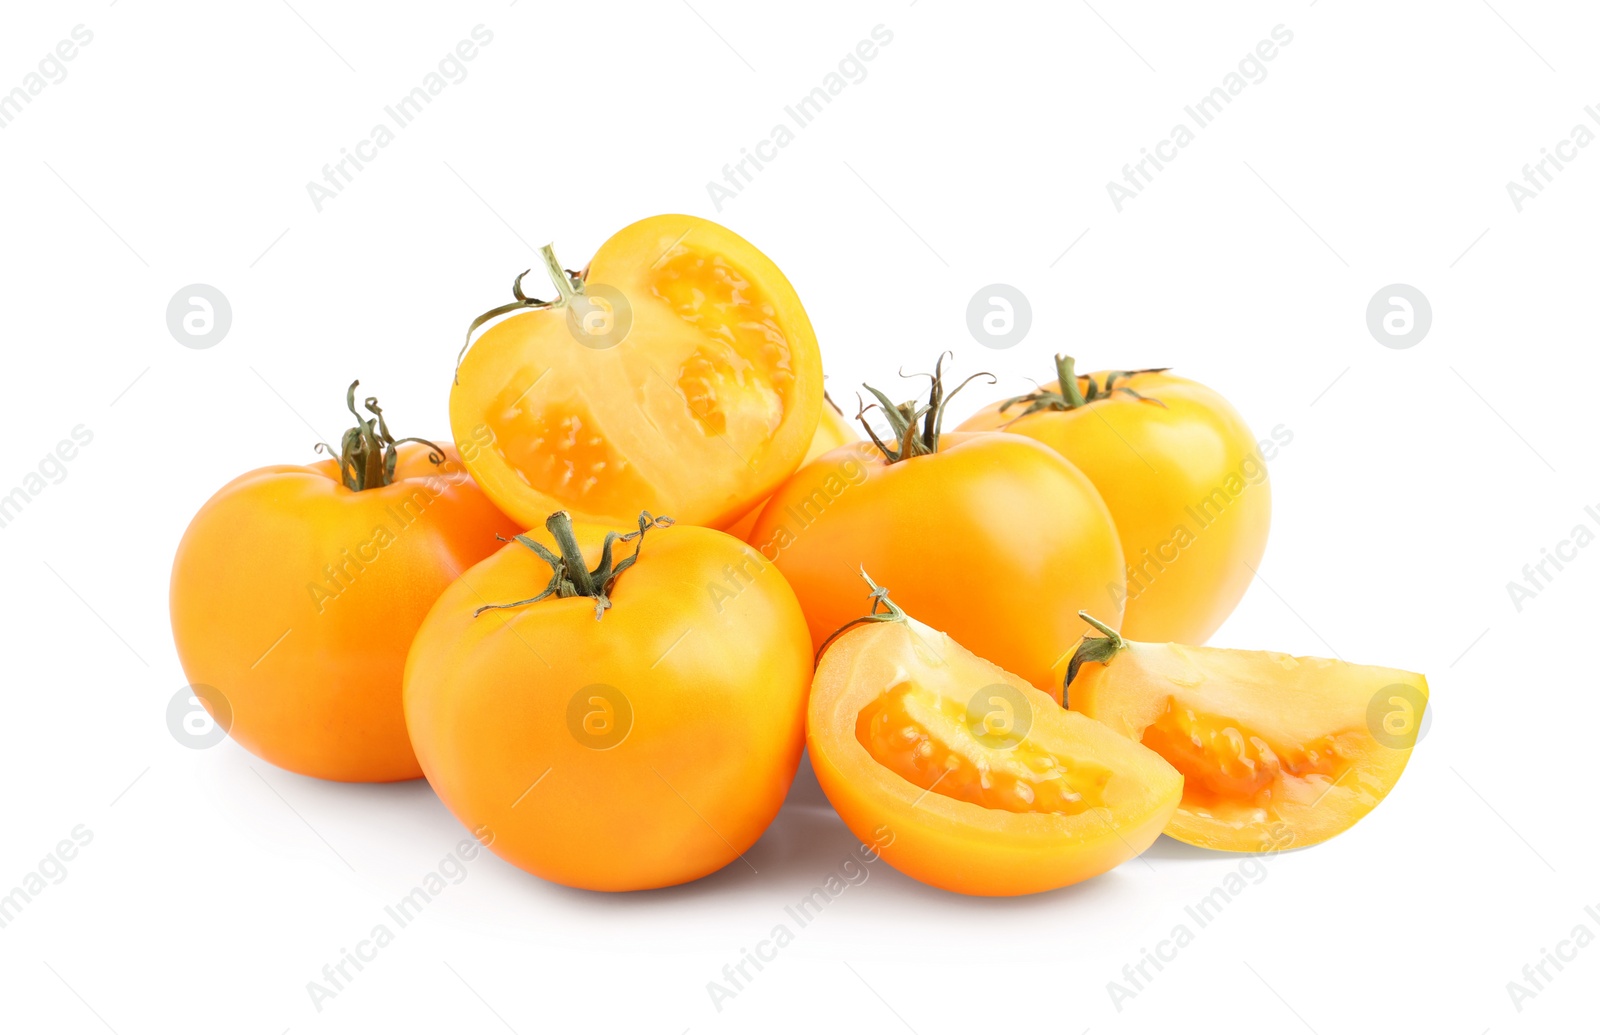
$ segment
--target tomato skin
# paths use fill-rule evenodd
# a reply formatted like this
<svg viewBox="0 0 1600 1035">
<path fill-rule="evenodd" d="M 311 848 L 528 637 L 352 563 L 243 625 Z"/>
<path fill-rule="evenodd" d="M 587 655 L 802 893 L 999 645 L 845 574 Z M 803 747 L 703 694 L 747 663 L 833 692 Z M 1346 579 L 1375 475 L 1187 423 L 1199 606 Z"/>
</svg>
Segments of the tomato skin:
<svg viewBox="0 0 1600 1035">
<path fill-rule="evenodd" d="M 856 425 L 830 404 L 822 406 L 821 415 L 810 447 L 800 466 L 804 466 L 831 450 L 861 439 L 855 430 Z M 752 533 L 767 500 L 763 500 L 727 529 L 730 534 L 748 543 L 752 542 Z"/>
<path fill-rule="evenodd" d="M 822 408 L 823 376 L 815 334 L 798 296 L 777 265 L 748 241 L 716 223 L 685 214 L 645 218 L 617 232 L 598 249 L 582 277 L 587 298 L 612 290 L 621 298 L 630 329 L 619 342 L 603 345 L 575 334 L 568 318 L 578 310 L 565 305 L 521 311 L 489 327 L 464 354 L 450 398 L 451 423 L 473 475 L 499 507 L 526 527 L 536 527 L 551 511 L 566 510 L 576 519 L 625 529 L 641 510 L 670 515 L 682 522 L 724 529 L 761 500 L 795 469 L 808 448 Z M 471 454 L 466 443 L 481 427 L 488 432 L 488 446 Z"/>
<path fill-rule="evenodd" d="M 1044 410 L 1022 417 L 1023 404 L 1001 413 L 997 402 L 962 423 L 961 431 L 1002 430 L 1044 443 L 1077 466 L 1096 486 L 1114 518 L 1125 556 L 1128 597 L 1121 632 L 1138 641 L 1203 644 L 1227 618 L 1245 593 L 1265 550 L 1271 514 L 1270 481 L 1256 440 L 1236 410 L 1217 393 L 1198 383 L 1165 373 L 1135 373 L 1116 382 L 1164 405 L 1146 402 L 1120 392 L 1073 410 Z M 1089 375 L 1104 386 L 1106 372 Z"/>
<path fill-rule="evenodd" d="M 898 604 L 978 654 L 1058 694 L 1070 653 L 1082 630 L 1076 610 L 1104 607 L 1113 626 L 1121 616 L 1122 554 L 1110 516 L 1088 479 L 1053 451 L 1020 435 L 945 433 L 939 451 L 888 465 L 870 442 L 837 448 L 800 470 L 768 501 L 750 539 L 784 573 L 802 603 L 815 645 L 864 612 L 859 570 L 893 589 Z"/>
<path fill-rule="evenodd" d="M 715 530 L 680 525 L 648 531 L 637 563 L 616 578 L 609 608 L 597 621 L 594 600 L 576 595 L 472 615 L 481 605 L 527 599 L 546 587 L 551 568 L 525 547 L 513 542 L 467 572 L 440 597 L 416 636 L 405 676 L 405 704 L 409 728 L 426 777 L 452 813 L 500 857 L 547 880 L 589 890 L 622 891 L 670 886 L 703 877 L 734 861 L 759 838 L 783 802 L 801 755 L 811 655 L 803 617 L 792 592 L 777 571 L 738 540 Z M 605 527 L 576 524 L 577 540 L 591 565 L 598 559 Z M 542 528 L 528 535 L 555 548 Z M 617 560 L 632 552 L 632 544 L 618 543 Z"/>
<path fill-rule="evenodd" d="M 180 661 L 189 683 L 215 686 L 232 708 L 231 736 L 258 757 L 293 772 L 331 780 L 384 782 L 422 776 L 406 732 L 401 704 L 401 677 L 412 636 L 438 595 L 464 570 L 498 547 L 496 536 L 517 531 L 472 483 L 452 448 L 439 468 L 427 461 L 428 445 L 401 445 L 393 483 L 356 492 L 341 484 L 336 462 L 266 467 L 247 473 L 220 489 L 194 516 L 177 549 L 170 586 L 171 620 Z"/>
<path fill-rule="evenodd" d="M 866 624 L 842 634 L 824 653 L 815 674 L 808 710 L 807 745 L 821 787 L 851 832 L 901 872 L 933 886 L 973 896 L 1015 896 L 1052 890 L 1096 876 L 1143 852 L 1158 837 L 1178 804 L 1183 778 L 1160 757 L 1086 717 L 1061 709 L 1052 696 L 965 650 L 962 645 L 914 620 Z M 964 701 L 974 689 L 1002 682 L 1029 714 L 1028 736 L 1059 755 L 1072 755 L 1108 771 L 1103 806 L 1074 815 L 1006 811 L 947 796 L 938 781 L 924 788 L 891 771 L 858 739 L 857 724 L 861 711 L 880 696 L 908 682 L 938 689 Z M 1033 745 L 1027 739 L 1011 751 Z"/>
</svg>

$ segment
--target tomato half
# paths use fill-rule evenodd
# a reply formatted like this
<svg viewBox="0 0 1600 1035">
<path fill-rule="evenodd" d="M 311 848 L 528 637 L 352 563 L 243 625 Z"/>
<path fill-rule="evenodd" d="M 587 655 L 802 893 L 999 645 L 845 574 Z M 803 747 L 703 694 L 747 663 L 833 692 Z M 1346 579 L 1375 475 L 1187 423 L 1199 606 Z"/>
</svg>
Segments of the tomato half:
<svg viewBox="0 0 1600 1035">
<path fill-rule="evenodd" d="M 1265 549 L 1272 510 L 1266 458 L 1278 448 L 1273 442 L 1259 444 L 1229 402 L 1207 387 L 1159 370 L 1074 375 L 1072 357 L 1058 356 L 1058 381 L 1031 395 L 996 403 L 963 422 L 961 430 L 1003 430 L 1040 441 L 1065 457 L 1090 478 L 1112 514 L 1126 559 L 1126 607 L 1120 628 L 1128 637 L 1155 642 L 1204 643 L 1232 612 L 1251 581 Z M 1076 394 L 1062 392 L 1063 385 L 1076 385 Z M 1293 435 L 1281 430 L 1280 445 Z"/>
<path fill-rule="evenodd" d="M 404 708 L 423 771 L 447 807 L 495 853 L 544 879 L 579 888 L 616 891 L 663 887 L 703 877 L 736 859 L 755 842 L 779 810 L 799 762 L 812 658 L 804 620 L 793 594 L 777 571 L 746 545 L 723 532 L 683 525 L 654 529 L 641 520 L 637 531 L 620 540 L 598 525 L 572 525 L 559 513 L 541 530 L 521 537 L 467 572 L 441 596 L 417 634 L 406 672 Z"/>
<path fill-rule="evenodd" d="M 527 527 L 535 527 L 552 511 L 566 509 L 578 519 L 625 527 L 644 508 L 692 524 L 724 528 L 768 494 L 797 467 L 812 439 L 822 402 L 822 371 L 814 331 L 794 290 L 775 264 L 746 240 L 714 223 L 686 215 L 663 215 L 636 222 L 608 239 L 576 278 L 562 269 L 547 247 L 543 255 L 560 296 L 551 302 L 523 299 L 493 312 L 524 310 L 490 327 L 463 355 L 449 406 L 457 438 L 486 425 L 493 441 L 468 466 L 498 506 Z"/>
<path fill-rule="evenodd" d="M 346 436 L 340 457 L 305 466 L 279 465 L 248 472 L 222 488 L 196 513 L 178 547 L 170 584 L 170 615 L 179 659 L 190 684 L 212 688 L 228 703 L 231 736 L 248 750 L 273 764 L 306 775 L 342 781 L 394 781 L 421 776 L 405 727 L 401 701 L 401 678 L 411 639 L 438 595 L 465 569 L 500 546 L 495 536 L 517 531 L 470 480 L 454 449 L 392 439 L 369 398 L 370 417 Z M 220 723 L 215 694 L 196 694 Z M 347 402 L 355 413 L 353 384 Z"/>
<path fill-rule="evenodd" d="M 971 895 L 1021 895 L 1058 888 L 1102 873 L 1144 851 L 1159 835 L 1178 803 L 1183 780 L 1162 758 L 1085 716 L 1061 709 L 1052 697 L 896 609 L 840 635 L 823 653 L 814 678 L 808 711 L 807 742 L 820 785 L 848 827 L 862 842 L 875 842 L 890 865 L 927 884 Z"/>
<path fill-rule="evenodd" d="M 861 442 L 831 451 L 799 470 L 767 503 L 749 540 L 783 572 L 802 604 L 815 645 L 860 613 L 860 569 L 893 588 L 901 605 L 980 655 L 1017 673 L 1034 685 L 1057 690 L 1082 627 L 1075 616 L 1085 600 L 1099 601 L 1115 617 L 1121 615 L 1122 555 L 1110 514 L 1087 478 L 1053 450 L 1020 435 L 926 433 L 928 407 L 922 408 L 911 437 L 888 448 Z"/>
<path fill-rule="evenodd" d="M 1317 844 L 1353 826 L 1395 787 L 1414 747 L 1428 700 L 1426 677 L 1401 670 L 1274 653 L 1135 642 L 1105 630 L 1108 636 L 1087 638 L 1074 661 L 1074 675 L 1066 692 L 1069 706 L 1158 752 L 1185 776 L 1183 799 L 1165 832 L 1192 845 L 1223 850 L 1255 852 Z"/>
</svg>

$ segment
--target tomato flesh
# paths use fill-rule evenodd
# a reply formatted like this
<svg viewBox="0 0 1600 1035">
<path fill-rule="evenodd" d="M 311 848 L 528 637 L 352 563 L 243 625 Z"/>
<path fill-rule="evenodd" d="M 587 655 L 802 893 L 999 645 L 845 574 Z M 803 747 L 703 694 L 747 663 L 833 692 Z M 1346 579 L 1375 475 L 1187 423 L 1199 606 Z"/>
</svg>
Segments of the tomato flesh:
<svg viewBox="0 0 1600 1035">
<path fill-rule="evenodd" d="M 1179 803 L 1183 778 L 1160 756 L 1085 716 L 1063 709 L 1050 695 L 969 651 L 944 634 L 908 618 L 852 628 L 827 647 L 817 667 L 808 704 L 807 742 L 821 788 L 852 833 L 902 873 L 937 887 L 972 895 L 1022 895 L 1058 888 L 1099 875 L 1140 853 L 1155 840 Z"/>
<path fill-rule="evenodd" d="M 687 216 L 658 216 L 626 227 L 603 245 L 582 277 L 583 305 L 598 307 L 605 298 L 619 339 L 588 337 L 591 312 L 571 303 L 516 313 L 487 328 L 462 358 L 451 400 L 451 420 L 458 442 L 483 439 L 484 448 L 462 452 L 473 475 L 505 512 L 533 528 L 554 510 L 566 510 L 580 520 L 624 527 L 643 509 L 707 527 L 725 528 L 770 492 L 799 465 L 816 428 L 822 397 L 820 357 L 809 320 L 783 273 L 747 241 L 713 223 Z"/>
<path fill-rule="evenodd" d="M 1277 747 L 1245 725 L 1183 706 L 1170 698 L 1165 712 L 1145 730 L 1140 742 L 1163 756 L 1185 776 L 1184 802 L 1218 808 L 1227 803 L 1242 803 L 1254 807 L 1267 807 L 1287 780 L 1305 780 L 1313 776 L 1333 779 L 1346 764 L 1336 737 L 1320 737 L 1311 742 Z"/>
<path fill-rule="evenodd" d="M 910 683 L 893 687 L 862 710 L 856 725 L 856 737 L 880 764 L 919 787 L 988 808 L 1020 813 L 1077 815 L 1088 809 L 1104 807 L 1104 789 L 1112 774 L 1106 766 L 1061 757 L 1026 739 L 1000 749 L 983 744 L 970 730 L 964 708 L 957 702 Z"/>
</svg>

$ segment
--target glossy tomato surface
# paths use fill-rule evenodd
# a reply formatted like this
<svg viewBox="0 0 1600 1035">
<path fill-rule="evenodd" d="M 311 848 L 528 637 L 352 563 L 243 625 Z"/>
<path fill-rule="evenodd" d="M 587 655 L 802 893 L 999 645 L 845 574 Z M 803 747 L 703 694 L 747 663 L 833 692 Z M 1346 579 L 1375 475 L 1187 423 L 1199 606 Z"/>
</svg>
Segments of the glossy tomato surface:
<svg viewBox="0 0 1600 1035">
<path fill-rule="evenodd" d="M 862 613 L 861 571 L 893 589 L 899 605 L 1033 684 L 1058 693 L 1070 653 L 1083 630 L 1075 612 L 1093 600 L 1115 618 L 1121 615 L 1122 555 L 1110 514 L 1087 478 L 1052 450 L 1023 436 L 947 433 L 938 451 L 889 464 L 870 442 L 840 447 L 802 468 L 769 500 L 749 540 L 784 573 L 801 601 L 815 645 Z"/>
<path fill-rule="evenodd" d="M 1132 639 L 1203 644 L 1232 612 L 1251 581 L 1265 550 L 1271 514 L 1271 495 L 1265 456 L 1293 435 L 1261 446 L 1232 405 L 1206 386 L 1163 372 L 1138 372 L 1115 381 L 1112 392 L 1071 410 L 1046 409 L 1024 416 L 1025 404 L 1002 410 L 997 402 L 960 425 L 969 431 L 1001 429 L 1039 441 L 1062 455 L 1090 478 L 1112 514 L 1125 557 L 1127 596 L 1121 630 Z M 1111 373 L 1102 371 L 1079 380 L 1085 390 L 1091 378 L 1103 386 Z"/>
<path fill-rule="evenodd" d="M 342 484 L 336 461 L 262 468 L 237 478 L 214 495 L 195 516 L 179 544 L 170 585 L 171 621 L 180 660 L 189 683 L 215 690 L 196 694 L 247 750 L 274 764 L 305 775 L 343 781 L 393 781 L 422 775 L 407 737 L 401 703 L 401 678 L 411 639 L 437 597 L 461 572 L 499 547 L 496 535 L 518 531 L 471 482 L 454 451 L 446 448 L 442 465 L 431 463 L 427 445 L 405 444 L 399 448 L 393 483 L 354 491 Z M 216 715 L 216 693 L 227 702 L 228 715 Z"/>
<path fill-rule="evenodd" d="M 744 544 L 720 531 L 681 525 L 647 532 L 636 563 L 618 576 L 602 616 L 588 596 L 552 597 L 515 607 L 476 612 L 486 604 L 527 600 L 548 585 L 552 568 L 521 543 L 513 542 L 469 571 L 440 597 L 415 639 L 405 679 L 406 717 L 421 765 L 446 806 L 496 854 L 547 880 L 590 890 L 634 890 L 680 884 L 719 870 L 751 847 L 777 813 L 799 763 L 811 666 L 809 638 L 795 597 L 779 573 Z M 587 564 L 599 562 L 606 528 L 580 524 L 573 527 Z M 556 549 L 543 528 L 529 537 Z M 632 553 L 633 544 L 618 543 L 616 558 Z"/>
</svg>

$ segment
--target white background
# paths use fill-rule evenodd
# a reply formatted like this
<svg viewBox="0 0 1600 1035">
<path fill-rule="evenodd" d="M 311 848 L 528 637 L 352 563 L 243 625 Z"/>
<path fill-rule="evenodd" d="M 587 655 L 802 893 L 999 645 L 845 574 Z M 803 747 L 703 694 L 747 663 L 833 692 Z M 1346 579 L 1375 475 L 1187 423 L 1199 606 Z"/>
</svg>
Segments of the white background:
<svg viewBox="0 0 1600 1035">
<path fill-rule="evenodd" d="M 0 535 L 5 657 L 0 748 L 0 891 L 22 880 L 79 823 L 94 839 L 0 935 L 0 1027 L 16 1032 L 651 1031 L 1189 1031 L 1592 1031 L 1600 947 L 1588 947 L 1518 1012 L 1505 987 L 1600 905 L 1593 804 L 1597 548 L 1588 548 L 1518 612 L 1505 587 L 1600 507 L 1592 417 L 1597 146 L 1586 149 L 1518 212 L 1505 189 L 1600 103 L 1593 11 L 1561 3 L 1250 2 L 1230 5 L 852 3 L 775 8 L 713 0 L 646 5 L 165 3 L 7 5 L 0 37 L 0 90 L 10 90 L 80 23 L 94 39 L 0 134 L 3 493 L 81 423 L 95 439 Z M 855 844 L 812 786 L 801 788 L 743 865 L 674 891 L 608 897 L 556 888 L 484 855 L 318 1014 L 306 988 L 466 835 L 423 783 L 350 787 L 295 777 L 226 744 L 192 751 L 168 733 L 164 708 L 184 680 L 170 638 L 165 598 L 172 552 L 189 517 L 216 487 L 252 466 L 313 460 L 312 443 L 343 430 L 343 386 L 357 376 L 408 434 L 445 435 L 449 374 L 467 319 L 500 301 L 546 240 L 574 267 L 626 222 L 667 210 L 716 218 L 755 242 L 787 271 L 815 322 L 836 397 L 955 352 L 956 370 L 994 369 L 1010 394 L 1065 348 L 1087 368 L 1166 365 L 1224 391 L 1261 435 L 1282 423 L 1295 437 L 1272 464 L 1275 520 L 1260 579 L 1213 643 L 1384 663 L 1429 674 L 1437 719 L 1394 794 L 1356 829 L 1323 846 L 1281 856 L 1120 1013 L 1106 990 L 1240 862 L 1169 842 L 1089 884 L 1017 901 L 966 900 L 920 886 L 879 863 L 718 1012 L 706 987 L 845 860 Z M 1294 42 L 1120 214 L 1105 188 L 1282 23 Z M 481 23 L 494 39 L 434 103 L 319 213 L 305 189 Z M 894 40 L 742 193 L 717 211 L 705 189 L 881 23 Z M 1019 286 L 1033 302 L 1029 337 L 1007 352 L 978 347 L 965 329 L 968 298 L 994 281 Z M 167 300 L 193 282 L 216 285 L 233 305 L 232 330 L 214 349 L 186 349 L 167 332 Z M 1384 348 L 1366 329 L 1368 299 L 1399 281 L 1432 301 L 1432 330 L 1413 349 Z"/>
</svg>

